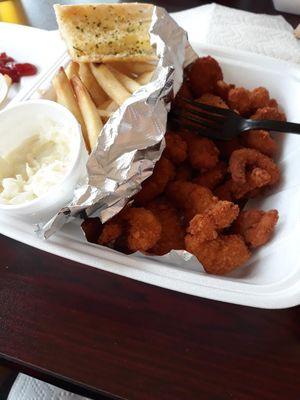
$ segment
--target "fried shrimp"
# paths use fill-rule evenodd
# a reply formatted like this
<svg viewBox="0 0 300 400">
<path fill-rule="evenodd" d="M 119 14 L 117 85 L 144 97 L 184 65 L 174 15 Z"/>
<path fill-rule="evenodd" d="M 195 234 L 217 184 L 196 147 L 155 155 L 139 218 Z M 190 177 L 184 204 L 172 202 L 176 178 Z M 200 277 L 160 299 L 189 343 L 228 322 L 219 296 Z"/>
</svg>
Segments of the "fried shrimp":
<svg viewBox="0 0 300 400">
<path fill-rule="evenodd" d="M 228 106 L 222 98 L 216 95 L 210 94 L 212 93 L 206 93 L 196 100 L 197 102 L 216 107 L 226 109 L 230 108 Z"/>
<path fill-rule="evenodd" d="M 98 240 L 98 244 L 107 245 L 116 244 L 117 248 L 119 239 L 122 243 L 122 247 L 131 252 L 140 251 L 146 251 L 154 246 L 160 238 L 162 228 L 158 220 L 151 211 L 141 208 L 136 208 L 132 207 L 126 209 L 104 225 Z"/>
<path fill-rule="evenodd" d="M 218 96 L 220 96 L 223 100 L 227 102 L 228 101 L 228 97 L 229 91 L 235 87 L 235 85 L 226 83 L 222 80 L 218 80 L 215 86 L 214 93 Z"/>
<path fill-rule="evenodd" d="M 228 96 L 228 103 L 231 109 L 235 110 L 240 114 L 243 116 L 248 114 L 251 110 L 251 103 L 250 94 L 249 90 L 246 89 L 242 87 L 237 87 L 239 88 L 234 88 L 229 91 Z"/>
<path fill-rule="evenodd" d="M 234 224 L 234 232 L 235 232 L 243 236 L 245 241 L 250 247 L 255 248 L 263 245 L 268 242 L 273 232 L 278 221 L 278 210 L 271 210 L 266 212 L 259 210 L 253 209 L 255 210 L 250 210 L 241 212 Z"/>
<path fill-rule="evenodd" d="M 258 87 L 256 88 L 250 92 L 250 101 L 252 110 L 257 110 L 257 109 L 269 106 L 270 100 L 270 98 L 269 93 L 267 89 L 263 87 Z"/>
<path fill-rule="evenodd" d="M 231 202 L 235 200 L 235 196 L 233 195 L 232 188 L 232 179 L 229 179 L 219 186 L 216 187 L 213 192 L 215 196 L 219 198 L 221 200 L 226 200 Z"/>
<path fill-rule="evenodd" d="M 214 194 L 220 199 L 224 200 L 233 201 L 242 199 L 255 197 L 259 195 L 259 190 L 265 186 L 269 185 L 271 178 L 270 174 L 266 171 L 259 168 L 255 168 L 250 172 L 246 172 L 246 182 L 242 184 L 235 182 L 231 179 L 228 180 L 223 184 L 219 186 L 214 190 Z"/>
<path fill-rule="evenodd" d="M 188 234 L 185 238 L 186 250 L 195 255 L 204 268 L 207 273 L 219 275 L 223 275 L 228 273 L 241 266 L 249 259 L 251 254 L 242 237 L 238 235 L 221 235 L 212 240 L 201 242 L 197 239 L 197 235 L 192 235 Z"/>
<path fill-rule="evenodd" d="M 167 132 L 165 136 L 166 142 L 166 147 L 163 154 L 167 158 L 175 164 L 179 164 L 183 162 L 187 157 L 187 143 L 182 139 L 180 135 L 169 131 L 170 132 Z"/>
<path fill-rule="evenodd" d="M 266 171 L 262 169 L 258 168 L 254 168 L 251 172 L 246 173 L 246 183 L 238 183 L 230 179 L 223 184 L 216 188 L 214 192 L 219 199 L 231 201 L 239 200 L 245 198 L 249 198 L 257 196 L 259 194 L 258 190 L 270 184 L 271 180 L 270 174 Z"/>
<path fill-rule="evenodd" d="M 193 93 L 196 98 L 200 96 L 205 93 L 213 92 L 214 88 L 218 80 L 223 80 L 223 74 L 221 69 L 218 63 L 213 57 L 208 56 L 206 57 L 198 58 L 192 65 L 188 73 L 188 77 L 190 84 L 191 89 Z"/>
<path fill-rule="evenodd" d="M 188 181 L 190 180 L 192 176 L 192 172 L 193 172 L 189 164 L 187 163 L 183 163 L 178 166 L 176 170 L 174 181 Z"/>
<path fill-rule="evenodd" d="M 229 227 L 232 223 L 237 217 L 239 213 L 239 209 L 238 205 L 228 201 L 219 201 L 207 211 L 207 214 L 217 230 L 223 229 Z"/>
<path fill-rule="evenodd" d="M 270 100 L 267 106 L 273 108 L 278 108 L 279 106 L 277 101 L 275 100 L 277 99 L 270 99 Z"/>
<path fill-rule="evenodd" d="M 155 215 L 160 222 L 162 228 L 161 237 L 157 242 L 154 247 L 149 250 L 150 253 L 158 255 L 162 255 L 167 253 L 174 249 L 177 250 L 184 249 L 184 235 L 185 233 L 181 225 L 180 215 L 176 209 L 169 201 L 163 198 L 160 198 L 148 203 L 146 207 Z"/>
<path fill-rule="evenodd" d="M 219 151 L 212 140 L 193 134 L 189 133 L 184 133 L 183 137 L 186 142 L 188 146 L 188 160 L 193 168 L 199 170 L 206 169 L 210 169 L 216 166 L 219 160 Z"/>
<path fill-rule="evenodd" d="M 251 119 L 256 120 L 269 120 L 286 121 L 286 117 L 284 113 L 280 111 L 277 107 L 271 107 L 267 106 L 267 107 L 260 108 L 256 111 L 254 115 L 251 116 Z"/>
<path fill-rule="evenodd" d="M 242 138 L 242 142 L 246 147 L 255 149 L 268 156 L 271 157 L 275 155 L 278 149 L 278 146 L 275 140 L 271 136 L 269 132 L 262 130 L 253 130 L 246 132 L 241 135 Z"/>
<path fill-rule="evenodd" d="M 266 171 L 270 176 L 270 180 L 268 183 L 269 185 L 273 185 L 278 182 L 280 177 L 280 173 L 279 169 L 272 159 L 256 150 L 254 149 L 244 148 L 234 151 L 232 154 L 229 161 L 229 171 L 231 172 L 232 180 L 239 184 L 245 184 L 247 181 L 247 167 L 255 167 L 259 168 L 260 176 L 262 170 Z M 254 174 L 252 177 L 257 177 L 258 174 Z M 264 177 L 265 180 L 265 174 Z"/>
<path fill-rule="evenodd" d="M 174 178 L 175 174 L 175 170 L 173 164 L 166 158 L 163 155 L 160 160 L 156 164 L 154 168 L 153 173 L 147 180 L 143 182 L 141 191 L 136 194 L 135 199 L 135 204 L 139 205 L 143 205 L 147 203 L 163 192 L 167 184 Z"/>
<path fill-rule="evenodd" d="M 99 218 L 89 218 L 83 222 L 82 227 L 89 241 L 107 246 L 127 254 L 140 251 L 153 256 L 162 256 L 174 250 L 186 250 L 195 256 L 203 266 L 207 273 L 221 275 L 227 274 L 246 263 L 250 257 L 252 250 L 266 243 L 271 237 L 278 220 L 278 210 L 262 211 L 257 209 L 240 212 L 245 206 L 248 199 L 266 194 L 267 190 L 280 180 L 280 171 L 272 157 L 277 153 L 277 144 L 270 133 L 264 130 L 252 130 L 244 132 L 230 140 L 211 140 L 206 137 L 204 129 L 196 129 L 192 115 L 202 119 L 202 125 L 206 126 L 217 117 L 211 111 L 203 110 L 199 115 L 195 109 L 211 106 L 221 108 L 220 112 L 227 114 L 230 109 L 245 118 L 285 121 L 285 116 L 266 88 L 260 87 L 250 90 L 224 82 L 221 68 L 215 59 L 209 56 L 200 58 L 185 68 L 183 72 L 184 81 L 171 105 L 172 109 L 168 121 L 168 130 L 165 135 L 166 146 L 159 161 L 155 165 L 151 176 L 143 182 L 141 190 L 132 199 L 132 203 L 103 225 Z M 222 133 L 216 123 L 216 133 Z M 191 100 L 198 102 L 194 109 Z"/>
<path fill-rule="evenodd" d="M 112 219 L 105 224 L 103 225 L 103 229 L 100 235 L 99 234 L 98 242 L 99 244 L 104 245 L 113 244 L 119 237 L 122 233 L 122 228 L 121 221 L 118 221 L 117 217 Z"/>
<path fill-rule="evenodd" d="M 233 139 L 226 141 L 219 140 L 215 140 L 215 143 L 220 153 L 220 158 L 225 160 L 227 161 L 230 157 L 233 151 L 237 150 L 243 147 L 241 143 L 240 138 L 233 138 Z"/>
<path fill-rule="evenodd" d="M 199 243 L 207 240 L 211 240 L 216 239 L 218 235 L 217 231 L 225 228 L 229 227 L 232 223 L 237 217 L 239 213 L 239 207 L 233 203 L 228 201 L 219 201 L 209 209 L 202 214 L 196 214 L 190 222 L 188 227 L 187 232 L 192 235 L 196 235 Z"/>
<path fill-rule="evenodd" d="M 188 221 L 190 221 L 196 214 L 200 214 L 215 204 L 216 204 L 218 200 L 209 189 L 201 186 L 194 183 L 188 182 L 176 181 L 169 184 L 166 191 L 166 194 L 169 200 L 173 202 L 179 208 L 183 211 Z"/>
<path fill-rule="evenodd" d="M 227 173 L 227 166 L 225 162 L 219 162 L 216 166 L 209 170 L 201 174 L 193 180 L 193 182 L 205 187 L 206 187 L 212 190 L 216 187 L 221 184 L 225 177 Z"/>
<path fill-rule="evenodd" d="M 128 211 L 123 218 L 127 222 L 128 226 L 128 234 L 127 238 L 128 248 L 133 251 L 145 251 L 151 248 L 156 244 L 159 239 L 161 235 L 161 225 L 159 221 L 152 212 L 143 208 L 129 208 Z"/>
</svg>

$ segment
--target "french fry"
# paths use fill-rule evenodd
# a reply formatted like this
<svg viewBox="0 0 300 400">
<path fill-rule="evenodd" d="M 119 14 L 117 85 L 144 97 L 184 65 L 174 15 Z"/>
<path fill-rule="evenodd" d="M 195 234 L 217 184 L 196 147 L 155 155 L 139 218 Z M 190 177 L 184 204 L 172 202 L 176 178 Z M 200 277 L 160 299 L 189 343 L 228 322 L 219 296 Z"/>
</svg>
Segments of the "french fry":
<svg viewBox="0 0 300 400">
<path fill-rule="evenodd" d="M 130 93 L 125 88 L 116 78 L 108 68 L 103 64 L 96 67 L 94 64 L 91 64 L 91 68 L 92 72 L 96 79 L 98 83 L 110 98 L 114 100 L 119 106 L 122 105 L 125 100 L 130 97 Z"/>
<path fill-rule="evenodd" d="M 126 62 L 126 68 L 132 72 L 138 75 L 142 74 L 146 72 L 150 72 L 154 70 L 156 66 L 156 64 L 143 62 Z"/>
<path fill-rule="evenodd" d="M 117 110 L 119 106 L 118 105 L 115 101 L 111 100 L 110 103 L 107 104 L 105 108 L 105 110 L 112 113 L 113 112 Z"/>
<path fill-rule="evenodd" d="M 114 101 L 110 99 L 106 100 L 103 104 L 102 102 L 101 109 L 106 110 L 108 106 L 112 103 L 114 103 Z"/>
<path fill-rule="evenodd" d="M 72 85 L 76 95 L 80 109 L 84 119 L 87 129 L 88 138 L 90 149 L 93 149 L 97 141 L 99 135 L 103 126 L 102 121 L 95 105 L 88 91 L 82 82 L 79 77 L 74 76 L 71 80 Z"/>
<path fill-rule="evenodd" d="M 89 64 L 83 63 L 79 63 L 79 76 L 81 80 L 89 92 L 94 102 L 97 107 L 100 107 L 102 103 L 106 100 L 107 100 L 107 96 L 106 94 L 98 83 L 91 71 L 90 68 Z"/>
<path fill-rule="evenodd" d="M 100 116 L 100 118 L 104 118 L 107 119 L 111 116 L 112 112 L 110 111 L 109 111 L 102 109 L 97 109 L 98 113 Z"/>
<path fill-rule="evenodd" d="M 145 85 L 150 82 L 151 78 L 152 78 L 153 74 L 154 71 L 150 71 L 152 72 L 145 72 L 136 79 L 139 84 L 141 85 Z"/>
<path fill-rule="evenodd" d="M 128 67 L 126 62 L 118 61 L 120 62 L 114 62 L 106 63 L 105 65 L 109 66 L 109 65 L 116 69 L 120 72 L 126 75 L 130 76 L 131 75 L 135 75 L 136 77 L 136 74 L 132 73 Z"/>
<path fill-rule="evenodd" d="M 71 61 L 65 69 L 66 74 L 69 80 L 74 76 L 78 76 L 79 66 L 79 64 L 75 62 Z"/>
<path fill-rule="evenodd" d="M 77 120 L 80 123 L 83 135 L 87 150 L 90 151 L 88 138 L 86 126 L 79 107 L 71 84 L 65 72 L 64 68 L 61 67 L 55 77 L 53 78 L 52 83 L 56 93 L 57 102 L 61 104 L 70 110 Z"/>
<path fill-rule="evenodd" d="M 120 82 L 130 93 L 133 93 L 141 87 L 141 85 L 136 81 L 119 71 L 117 69 L 110 65 L 107 65 L 107 67 Z"/>
</svg>

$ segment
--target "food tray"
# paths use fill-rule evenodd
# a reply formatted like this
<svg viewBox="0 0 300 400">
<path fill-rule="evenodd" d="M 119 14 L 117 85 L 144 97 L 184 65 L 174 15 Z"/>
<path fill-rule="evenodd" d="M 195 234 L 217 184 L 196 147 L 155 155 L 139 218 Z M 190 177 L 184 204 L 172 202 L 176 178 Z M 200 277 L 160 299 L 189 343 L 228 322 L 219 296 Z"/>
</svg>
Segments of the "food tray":
<svg viewBox="0 0 300 400">
<path fill-rule="evenodd" d="M 283 172 L 283 183 L 267 197 L 254 204 L 265 209 L 278 208 L 280 215 L 280 220 L 273 240 L 254 254 L 248 264 L 226 277 L 213 276 L 197 270 L 188 263 L 175 265 L 162 263 L 157 256 L 152 258 L 140 255 L 127 256 L 110 249 L 86 242 L 78 223 L 71 223 L 47 241 L 36 238 L 32 226 L 20 220 L 0 214 L 0 233 L 48 252 L 107 271 L 150 284 L 205 298 L 262 308 L 285 308 L 300 304 L 300 275 L 299 254 L 296 240 L 299 236 L 300 180 L 299 170 L 300 137 L 295 135 L 286 135 L 280 134 L 278 138 L 281 148 L 278 161 Z M 214 47 L 192 44 L 195 50 L 200 54 L 211 54 L 221 63 L 226 81 L 251 88 L 261 85 L 266 86 L 286 111 L 288 119 L 292 121 L 299 121 L 300 99 L 300 70 L 283 62 L 266 57 Z M 54 66 L 58 66 L 60 62 L 55 62 L 43 79 L 43 83 L 53 75 Z M 55 42 L 60 40 L 53 34 L 53 43 L 48 43 L 48 47 L 55 47 Z M 33 92 L 31 88 L 22 98 L 30 98 Z"/>
</svg>

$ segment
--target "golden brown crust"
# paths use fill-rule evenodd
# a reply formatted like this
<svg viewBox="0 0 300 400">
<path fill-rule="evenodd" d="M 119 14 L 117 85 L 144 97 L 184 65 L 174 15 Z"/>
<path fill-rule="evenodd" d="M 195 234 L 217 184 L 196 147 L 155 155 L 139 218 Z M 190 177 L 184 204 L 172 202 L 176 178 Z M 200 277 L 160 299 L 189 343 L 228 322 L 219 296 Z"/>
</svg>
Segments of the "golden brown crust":
<svg viewBox="0 0 300 400">
<path fill-rule="evenodd" d="M 99 4 L 65 5 L 55 5 L 54 7 L 60 32 L 67 45 L 70 56 L 73 61 L 82 62 L 105 62 L 121 60 L 144 62 L 156 59 L 155 51 L 150 42 L 149 30 L 151 22 L 153 10 L 153 5 L 136 3 L 123 3 L 121 4 Z"/>
<path fill-rule="evenodd" d="M 251 254 L 246 245 L 242 237 L 238 235 L 221 235 L 213 240 L 199 243 L 196 236 L 191 235 L 187 235 L 185 239 L 186 249 L 197 257 L 202 264 L 206 272 L 211 274 L 222 275 L 226 274 L 241 266 L 249 259 Z"/>
</svg>

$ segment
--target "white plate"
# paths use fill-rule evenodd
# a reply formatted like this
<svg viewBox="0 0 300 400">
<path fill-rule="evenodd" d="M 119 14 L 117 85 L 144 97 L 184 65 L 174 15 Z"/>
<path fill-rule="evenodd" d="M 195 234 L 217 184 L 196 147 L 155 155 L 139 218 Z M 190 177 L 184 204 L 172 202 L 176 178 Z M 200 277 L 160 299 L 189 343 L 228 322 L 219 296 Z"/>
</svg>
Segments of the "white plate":
<svg viewBox="0 0 300 400">
<path fill-rule="evenodd" d="M 0 22 L 0 53 L 5 52 L 12 57 L 18 62 L 22 63 L 26 62 L 34 64 L 38 68 L 38 72 L 35 76 L 22 77 L 20 83 L 11 85 L 6 101 L 0 107 L 0 109 L 4 108 L 12 101 L 16 102 L 21 100 L 28 90 L 36 86 L 52 65 L 56 63 L 65 52 L 65 48 L 64 44 L 61 40 L 57 31 L 47 31 L 25 26 Z"/>
<path fill-rule="evenodd" d="M 34 234 L 31 226 L 19 220 L 0 215 L 0 232 L 22 242 L 63 257 L 107 271 L 154 285 L 201 297 L 262 308 L 284 308 L 300 304 L 300 270 L 297 243 L 299 235 L 299 209 L 300 173 L 300 161 L 298 156 L 300 149 L 300 137 L 292 135 L 281 135 L 280 139 L 282 149 L 279 161 L 284 171 L 284 179 L 280 187 L 257 205 L 266 209 L 277 207 L 280 213 L 280 222 L 272 241 L 254 254 L 249 263 L 235 272 L 232 276 L 218 277 L 206 274 L 187 263 L 183 265 L 175 265 L 158 262 L 159 258 L 154 258 L 139 256 L 127 256 L 109 249 L 86 242 L 78 225 L 74 223 L 67 226 L 48 241 L 39 240 Z M 225 80 L 251 88 L 262 85 L 266 86 L 287 112 L 288 118 L 295 121 L 299 120 L 300 100 L 300 71 L 282 62 L 266 57 L 243 52 L 233 52 L 215 47 L 193 46 L 201 54 L 210 54 L 218 59 L 224 71 Z"/>
</svg>

